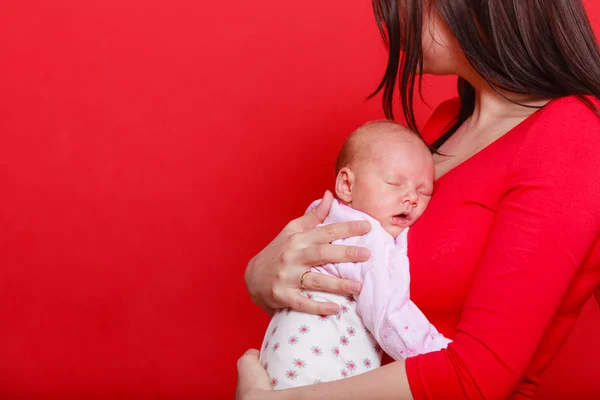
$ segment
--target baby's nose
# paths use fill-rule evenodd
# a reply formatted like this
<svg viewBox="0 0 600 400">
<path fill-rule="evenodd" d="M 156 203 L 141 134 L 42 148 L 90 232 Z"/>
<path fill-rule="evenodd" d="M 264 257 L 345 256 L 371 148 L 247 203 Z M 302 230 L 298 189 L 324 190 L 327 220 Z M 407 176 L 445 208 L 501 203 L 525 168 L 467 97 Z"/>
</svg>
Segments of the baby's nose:
<svg viewBox="0 0 600 400">
<path fill-rule="evenodd" d="M 416 206 L 417 205 L 418 197 L 416 193 L 417 192 L 410 191 L 406 193 L 403 201 L 404 203 L 408 203 L 414 206 Z"/>
</svg>

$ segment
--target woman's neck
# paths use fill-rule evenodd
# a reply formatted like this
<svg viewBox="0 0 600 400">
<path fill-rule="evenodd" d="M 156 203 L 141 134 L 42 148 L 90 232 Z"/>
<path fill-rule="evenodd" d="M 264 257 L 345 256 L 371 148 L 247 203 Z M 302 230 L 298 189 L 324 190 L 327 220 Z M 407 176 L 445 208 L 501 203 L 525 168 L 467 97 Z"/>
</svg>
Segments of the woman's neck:
<svg viewBox="0 0 600 400">
<path fill-rule="evenodd" d="M 501 89 L 497 88 L 492 88 L 481 76 L 471 69 L 468 73 L 460 75 L 474 87 L 476 95 L 474 111 L 470 119 L 470 124 L 477 126 L 486 126 L 502 119 L 524 119 L 535 112 L 538 108 L 543 106 L 550 100 L 531 95 L 519 94 Z"/>
</svg>

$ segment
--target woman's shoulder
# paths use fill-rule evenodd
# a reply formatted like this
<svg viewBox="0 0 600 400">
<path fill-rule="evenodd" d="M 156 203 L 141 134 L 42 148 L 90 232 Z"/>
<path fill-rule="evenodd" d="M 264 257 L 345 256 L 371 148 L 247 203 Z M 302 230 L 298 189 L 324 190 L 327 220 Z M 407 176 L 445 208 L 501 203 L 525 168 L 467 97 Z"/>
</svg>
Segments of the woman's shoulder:
<svg viewBox="0 0 600 400">
<path fill-rule="evenodd" d="M 537 138 L 541 140 L 549 140 L 553 137 L 552 133 L 559 136 L 570 135 L 578 135 L 582 138 L 589 134 L 588 139 L 592 141 L 600 140 L 600 114 L 593 110 L 590 105 L 600 110 L 600 100 L 592 97 L 584 97 L 589 101 L 589 105 L 576 96 L 567 96 L 550 101 L 533 119 L 529 130 L 534 131 L 541 126 L 547 130 L 547 134 Z M 423 138 L 429 145 L 438 139 L 454 120 L 459 112 L 461 103 L 459 98 L 455 97 L 442 102 L 437 106 L 421 131 Z M 580 128 L 582 132 L 577 133 Z"/>
<path fill-rule="evenodd" d="M 600 117 L 600 113 L 596 110 L 600 110 L 600 100 L 594 97 L 588 96 L 579 97 L 571 95 L 552 100 L 540 110 L 546 120 L 558 120 L 567 121 L 572 124 L 584 123 L 588 123 L 597 124 Z"/>
<path fill-rule="evenodd" d="M 575 97 L 564 97 L 553 101 L 524 121 L 512 137 L 519 146 L 511 156 L 511 160 L 507 172 L 506 189 L 510 191 L 516 188 L 524 188 L 548 191 L 549 197 L 559 198 L 556 192 L 562 191 L 564 197 L 578 198 L 578 206 L 593 209 L 593 213 L 600 221 L 600 159 L 597 155 L 600 144 L 600 117 L 592 107 L 600 107 L 599 100 L 588 98 L 590 105 Z"/>
<path fill-rule="evenodd" d="M 526 124 L 526 138 L 523 146 L 527 152 L 548 151 L 555 150 L 563 153 L 568 150 L 575 151 L 591 152 L 595 154 L 597 150 L 596 146 L 600 146 L 600 110 L 600 102 L 597 98 L 585 97 L 586 102 L 575 96 L 567 96 L 553 100 L 531 117 L 530 123 Z"/>
</svg>

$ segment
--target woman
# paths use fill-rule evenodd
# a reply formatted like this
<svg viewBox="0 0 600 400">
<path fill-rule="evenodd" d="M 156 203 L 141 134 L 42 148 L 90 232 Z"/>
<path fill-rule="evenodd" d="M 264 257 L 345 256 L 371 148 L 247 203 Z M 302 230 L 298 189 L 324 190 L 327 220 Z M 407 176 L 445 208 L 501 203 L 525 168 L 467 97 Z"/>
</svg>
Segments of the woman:
<svg viewBox="0 0 600 400">
<path fill-rule="evenodd" d="M 373 0 L 375 13 L 390 54 L 387 69 L 378 91 L 383 91 L 386 115 L 392 119 L 392 98 L 398 78 L 404 113 L 411 128 L 416 129 L 412 101 L 416 79 L 423 73 L 458 75 L 459 98 L 442 104 L 435 112 L 421 134 L 436 152 L 436 192 L 425 215 L 410 231 L 408 242 L 411 262 L 411 297 L 435 326 L 454 341 L 447 349 L 395 362 L 371 372 L 348 379 L 279 392 L 270 390 L 266 373 L 257 362 L 257 351 L 248 351 L 239 361 L 238 399 L 289 398 L 363 399 L 368 398 L 533 398 L 540 375 L 563 344 L 583 305 L 600 283 L 600 244 L 596 242 L 600 228 L 600 158 L 595 154 L 600 145 L 600 102 L 600 53 L 581 1 L 529 0 L 403 0 Z M 268 312 L 287 306 L 304 312 L 330 314 L 338 312 L 335 304 L 317 304 L 301 296 L 300 276 L 312 266 L 330 262 L 359 262 L 369 256 L 362 249 L 329 245 L 333 240 L 363 234 L 370 229 L 356 222 L 316 228 L 325 217 L 332 197 L 328 192 L 317 210 L 289 223 L 279 235 L 247 265 L 246 283 L 254 301 Z M 302 281 L 306 288 L 350 294 L 361 290 L 357 284 L 309 272 Z"/>
</svg>

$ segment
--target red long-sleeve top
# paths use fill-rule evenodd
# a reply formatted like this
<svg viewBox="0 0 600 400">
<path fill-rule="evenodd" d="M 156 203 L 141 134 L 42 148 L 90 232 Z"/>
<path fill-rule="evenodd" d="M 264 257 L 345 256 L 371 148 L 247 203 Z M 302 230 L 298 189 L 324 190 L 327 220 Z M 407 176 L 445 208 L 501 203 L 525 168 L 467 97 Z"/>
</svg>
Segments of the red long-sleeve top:
<svg viewBox="0 0 600 400">
<path fill-rule="evenodd" d="M 557 352 L 576 321 L 582 306 L 600 282 L 600 117 L 574 97 L 565 97 L 551 102 L 493 143 L 443 176 L 436 182 L 435 193 L 425 214 L 410 230 L 408 239 L 411 264 L 411 298 L 440 331 L 454 340 L 448 349 L 407 359 L 406 366 L 409 383 L 415 399 L 489 399 L 533 397 L 541 373 Z M 437 109 L 424 129 L 423 136 L 430 142 L 436 139 L 458 111 L 459 103 L 457 99 L 445 102 Z"/>
</svg>

